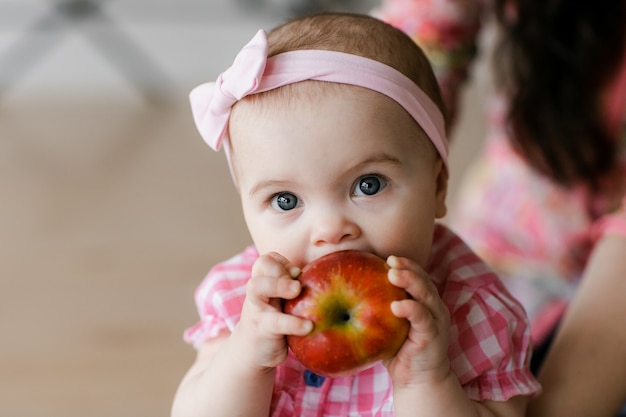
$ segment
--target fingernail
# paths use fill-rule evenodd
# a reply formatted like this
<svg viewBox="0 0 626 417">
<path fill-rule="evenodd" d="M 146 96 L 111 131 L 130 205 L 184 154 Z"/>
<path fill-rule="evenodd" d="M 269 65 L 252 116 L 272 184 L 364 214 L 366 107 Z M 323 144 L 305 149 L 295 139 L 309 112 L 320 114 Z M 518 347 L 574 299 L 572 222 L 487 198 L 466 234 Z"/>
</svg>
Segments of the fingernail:
<svg viewBox="0 0 626 417">
<path fill-rule="evenodd" d="M 306 321 L 303 325 L 303 330 L 306 331 L 307 334 L 311 332 L 313 330 L 314 326 L 314 325 L 312 321 Z"/>
<path fill-rule="evenodd" d="M 301 269 L 295 266 L 292 266 L 289 271 L 291 277 L 295 278 L 300 275 L 301 271 Z"/>
<path fill-rule="evenodd" d="M 397 271 L 395 270 L 390 270 L 388 273 L 388 280 L 393 283 L 397 283 L 398 282 L 398 278 Z"/>
</svg>

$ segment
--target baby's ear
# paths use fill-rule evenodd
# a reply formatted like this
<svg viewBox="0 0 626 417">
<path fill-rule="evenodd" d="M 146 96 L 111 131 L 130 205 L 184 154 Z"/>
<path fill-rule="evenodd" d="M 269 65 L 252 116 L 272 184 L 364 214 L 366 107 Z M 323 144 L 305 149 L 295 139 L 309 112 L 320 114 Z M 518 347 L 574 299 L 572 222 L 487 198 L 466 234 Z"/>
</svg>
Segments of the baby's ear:
<svg viewBox="0 0 626 417">
<path fill-rule="evenodd" d="M 439 158 L 435 165 L 436 182 L 436 186 L 435 217 L 439 219 L 444 217 L 447 212 L 446 200 L 448 185 L 448 176 L 449 178 L 448 170 L 443 161 Z"/>
</svg>

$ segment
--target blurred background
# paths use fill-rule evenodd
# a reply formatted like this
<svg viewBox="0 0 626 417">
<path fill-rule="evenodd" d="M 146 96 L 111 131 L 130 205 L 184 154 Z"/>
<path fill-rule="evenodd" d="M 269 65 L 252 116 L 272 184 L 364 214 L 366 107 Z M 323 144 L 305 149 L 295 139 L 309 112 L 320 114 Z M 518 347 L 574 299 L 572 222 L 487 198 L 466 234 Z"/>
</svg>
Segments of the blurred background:
<svg viewBox="0 0 626 417">
<path fill-rule="evenodd" d="M 261 28 L 270 29 L 290 16 L 320 9 L 366 12 L 377 2 L 362 0 L 170 0 L 0 0 L 0 417 L 168 416 L 175 389 L 196 353 L 182 341 L 182 331 L 197 320 L 192 293 L 211 266 L 243 249 L 250 242 L 223 156 L 206 147 L 194 128 L 186 96 L 195 85 L 212 80 L 231 63 L 237 51 Z M 456 185 L 483 138 L 482 97 L 490 78 L 483 59 L 478 62 L 463 100 L 468 101 L 453 137 L 450 205 L 454 203 Z"/>
</svg>

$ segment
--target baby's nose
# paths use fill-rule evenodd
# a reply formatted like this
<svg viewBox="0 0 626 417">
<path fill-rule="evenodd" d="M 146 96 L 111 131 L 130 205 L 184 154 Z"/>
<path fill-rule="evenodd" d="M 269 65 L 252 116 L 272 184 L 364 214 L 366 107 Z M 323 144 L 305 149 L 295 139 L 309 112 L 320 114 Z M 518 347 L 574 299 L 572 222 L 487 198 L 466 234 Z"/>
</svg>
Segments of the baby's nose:
<svg viewBox="0 0 626 417">
<path fill-rule="evenodd" d="M 360 229 L 357 224 L 340 210 L 329 210 L 314 219 L 311 234 L 311 240 L 313 245 L 318 246 L 330 244 L 339 244 L 360 237 Z"/>
</svg>

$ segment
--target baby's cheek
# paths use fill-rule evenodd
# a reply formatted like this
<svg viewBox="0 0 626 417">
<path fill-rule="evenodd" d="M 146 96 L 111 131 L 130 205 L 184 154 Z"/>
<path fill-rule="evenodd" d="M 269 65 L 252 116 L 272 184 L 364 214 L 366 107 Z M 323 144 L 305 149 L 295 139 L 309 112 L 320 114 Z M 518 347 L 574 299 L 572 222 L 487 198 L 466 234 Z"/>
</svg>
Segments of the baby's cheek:
<svg viewBox="0 0 626 417">
<path fill-rule="evenodd" d="M 379 238 L 380 243 L 387 242 L 387 250 L 379 252 L 385 254 L 408 258 L 412 260 L 423 267 L 426 263 L 430 253 L 432 245 L 432 230 L 424 234 L 414 233 L 408 233 L 410 228 L 409 224 L 399 224 L 398 226 L 385 228 L 385 235 Z"/>
</svg>

